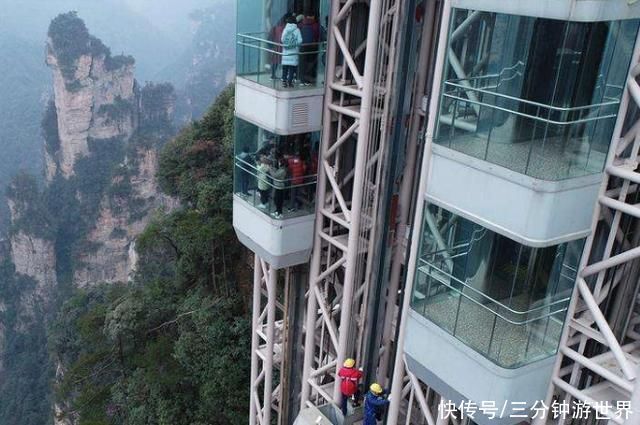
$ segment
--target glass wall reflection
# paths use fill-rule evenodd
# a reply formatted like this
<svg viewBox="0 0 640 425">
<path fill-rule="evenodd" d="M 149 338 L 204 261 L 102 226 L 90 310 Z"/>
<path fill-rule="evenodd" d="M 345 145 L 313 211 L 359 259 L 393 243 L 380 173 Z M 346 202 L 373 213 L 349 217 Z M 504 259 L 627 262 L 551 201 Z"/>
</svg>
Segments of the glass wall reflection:
<svg viewBox="0 0 640 425">
<path fill-rule="evenodd" d="M 238 0 L 237 5 L 237 32 L 236 71 L 237 75 L 263 85 L 281 90 L 288 90 L 304 88 L 323 87 L 326 61 L 326 48 L 329 6 L 329 2 L 325 0 Z"/>
<path fill-rule="evenodd" d="M 508 368 L 515 368 L 555 354 L 561 333 L 564 318 L 574 283 L 584 241 L 580 240 L 543 248 L 533 248 L 519 243 L 434 205 L 429 205 L 425 210 L 423 230 L 412 301 L 412 308 L 475 350 L 499 365 Z"/>
<path fill-rule="evenodd" d="M 560 180 L 598 173 L 602 171 L 613 130 L 638 28 L 638 20 L 587 23 L 563 21 L 459 9 L 455 9 L 451 19 L 447 57 L 440 103 L 436 143 L 527 175 L 544 180 Z"/>
<path fill-rule="evenodd" d="M 238 196 L 263 213 L 277 219 L 286 219 L 315 213 L 315 195 L 318 164 L 319 132 L 285 136 L 276 135 L 240 119 L 236 118 L 234 169 L 234 194 Z"/>
</svg>

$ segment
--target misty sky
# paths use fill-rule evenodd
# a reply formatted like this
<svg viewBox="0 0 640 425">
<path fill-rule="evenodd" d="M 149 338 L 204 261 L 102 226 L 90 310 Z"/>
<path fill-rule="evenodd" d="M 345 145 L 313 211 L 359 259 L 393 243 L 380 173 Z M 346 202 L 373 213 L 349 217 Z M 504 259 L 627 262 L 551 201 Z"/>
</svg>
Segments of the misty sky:
<svg viewBox="0 0 640 425">
<path fill-rule="evenodd" d="M 148 81 L 160 82 L 169 81 L 178 89 L 184 87 L 192 60 L 193 23 L 188 16 L 197 9 L 214 8 L 221 0 L 0 0 L 0 235 L 6 223 L 8 212 L 2 195 L 9 180 L 19 170 L 25 170 L 35 175 L 42 176 L 42 144 L 40 126 L 43 108 L 52 93 L 51 72 L 45 65 L 45 45 L 50 21 L 58 14 L 76 10 L 80 18 L 84 20 L 90 32 L 102 40 L 115 55 L 124 53 L 133 56 L 136 61 L 135 78 L 142 84 Z M 228 16 L 221 19 L 235 20 L 235 16 Z M 225 13 L 234 15 L 227 5 Z"/>
<path fill-rule="evenodd" d="M 114 54 L 124 53 L 133 55 L 138 61 L 137 73 L 141 80 L 154 79 L 157 73 L 189 43 L 191 29 L 188 15 L 195 9 L 215 6 L 215 0 L 0 0 L 0 37 L 7 34 L 18 37 L 24 40 L 44 45 L 48 23 L 59 13 L 75 10 L 86 23 L 91 33 L 102 39 L 112 50 Z"/>
</svg>

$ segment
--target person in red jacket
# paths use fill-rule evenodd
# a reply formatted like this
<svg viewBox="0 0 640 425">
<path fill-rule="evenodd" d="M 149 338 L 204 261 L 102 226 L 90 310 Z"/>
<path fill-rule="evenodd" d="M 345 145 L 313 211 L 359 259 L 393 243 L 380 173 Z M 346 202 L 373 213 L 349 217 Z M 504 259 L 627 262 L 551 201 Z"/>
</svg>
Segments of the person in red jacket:
<svg viewBox="0 0 640 425">
<path fill-rule="evenodd" d="M 292 187 L 291 191 L 290 208 L 292 210 L 300 208 L 300 203 L 299 196 L 304 182 L 305 170 L 306 167 L 299 154 L 291 156 L 287 158 L 289 173 L 291 180 Z"/>
<path fill-rule="evenodd" d="M 344 416 L 347 416 L 347 402 L 348 398 L 353 398 L 355 407 L 359 394 L 359 382 L 363 375 L 362 371 L 355 368 L 355 360 L 350 358 L 344 361 L 343 367 L 339 369 L 338 376 L 342 379 L 340 388 L 342 395 L 341 409 Z"/>
</svg>

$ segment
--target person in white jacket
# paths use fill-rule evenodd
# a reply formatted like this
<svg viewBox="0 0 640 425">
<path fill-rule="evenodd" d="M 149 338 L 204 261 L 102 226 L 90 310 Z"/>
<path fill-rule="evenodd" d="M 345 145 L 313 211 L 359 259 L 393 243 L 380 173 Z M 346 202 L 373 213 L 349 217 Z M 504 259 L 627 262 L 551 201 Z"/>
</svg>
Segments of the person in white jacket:
<svg viewBox="0 0 640 425">
<path fill-rule="evenodd" d="M 293 79 L 299 63 L 300 46 L 302 43 L 302 35 L 296 23 L 295 17 L 289 16 L 286 21 L 286 25 L 282 33 L 281 40 L 283 45 L 282 54 L 282 81 L 284 87 L 293 87 Z"/>
</svg>

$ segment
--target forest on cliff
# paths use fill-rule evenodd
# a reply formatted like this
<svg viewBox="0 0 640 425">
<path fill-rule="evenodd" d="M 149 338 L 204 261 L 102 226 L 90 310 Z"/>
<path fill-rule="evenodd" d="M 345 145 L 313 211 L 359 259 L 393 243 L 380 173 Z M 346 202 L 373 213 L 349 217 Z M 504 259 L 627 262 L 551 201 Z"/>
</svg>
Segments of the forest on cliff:
<svg viewBox="0 0 640 425">
<path fill-rule="evenodd" d="M 135 57 L 111 53 L 105 42 L 93 36 L 75 11 L 56 16 L 50 26 L 45 59 L 53 74 L 55 95 L 43 107 L 39 119 L 45 162 L 17 174 L 5 190 L 12 221 L 6 233 L 0 235 L 0 425 L 246 424 L 250 334 L 246 284 L 251 278 L 246 255 L 232 229 L 232 148 L 234 97 L 232 86 L 223 90 L 201 118 L 176 131 L 181 100 L 171 83 L 138 83 L 134 77 Z M 202 10 L 191 18 L 210 27 L 219 16 L 217 12 Z M 223 82 L 233 55 L 214 71 L 216 84 Z M 201 86 L 195 107 L 205 109 L 207 93 Z M 191 85 L 206 86 L 211 80 L 190 75 Z"/>
<path fill-rule="evenodd" d="M 246 262 L 231 226 L 231 148 L 233 125 L 233 91 L 227 88 L 219 97 L 204 118 L 185 129 L 162 150 L 159 174 L 162 187 L 166 193 L 180 198 L 183 208 L 156 216 L 138 240 L 140 263 L 133 282 L 129 284 L 104 284 L 76 291 L 59 313 L 50 337 L 52 353 L 68 369 L 56 389 L 56 400 L 69 401 L 62 415 L 80 415 L 79 424 L 164 424 L 189 425 L 244 424 L 247 399 L 246 383 L 249 375 L 250 322 L 243 297 L 243 276 L 248 281 Z"/>
<path fill-rule="evenodd" d="M 246 424 L 247 382 L 249 374 L 250 321 L 245 300 L 250 278 L 246 258 L 231 227 L 232 200 L 231 195 L 232 174 L 233 92 L 231 87 L 222 93 L 204 117 L 186 128 L 163 148 L 158 173 L 165 194 L 180 198 L 182 207 L 168 213 L 158 213 L 138 239 L 139 265 L 132 283 L 95 284 L 83 289 L 73 288 L 49 328 L 17 337 L 13 347 L 20 355 L 8 360 L 5 367 L 21 372 L 20 376 L 12 375 L 0 385 L 0 423 L 42 424 L 43 415 L 49 415 L 53 401 L 61 406 L 58 415 L 80 425 L 117 424 Z M 0 286 L 2 293 L 16 297 L 33 285 L 25 276 L 14 276 L 11 264 L 5 260 L 0 272 L 9 284 Z M 55 376 L 54 363 L 65 370 L 56 382 L 53 395 L 48 394 Z M 19 353 L 20 347 L 39 346 L 40 350 Z M 12 311 L 6 311 L 2 318 L 10 318 Z M 34 371 L 32 375 L 23 375 L 24 370 Z M 43 374 L 43 364 L 49 365 Z"/>
</svg>

